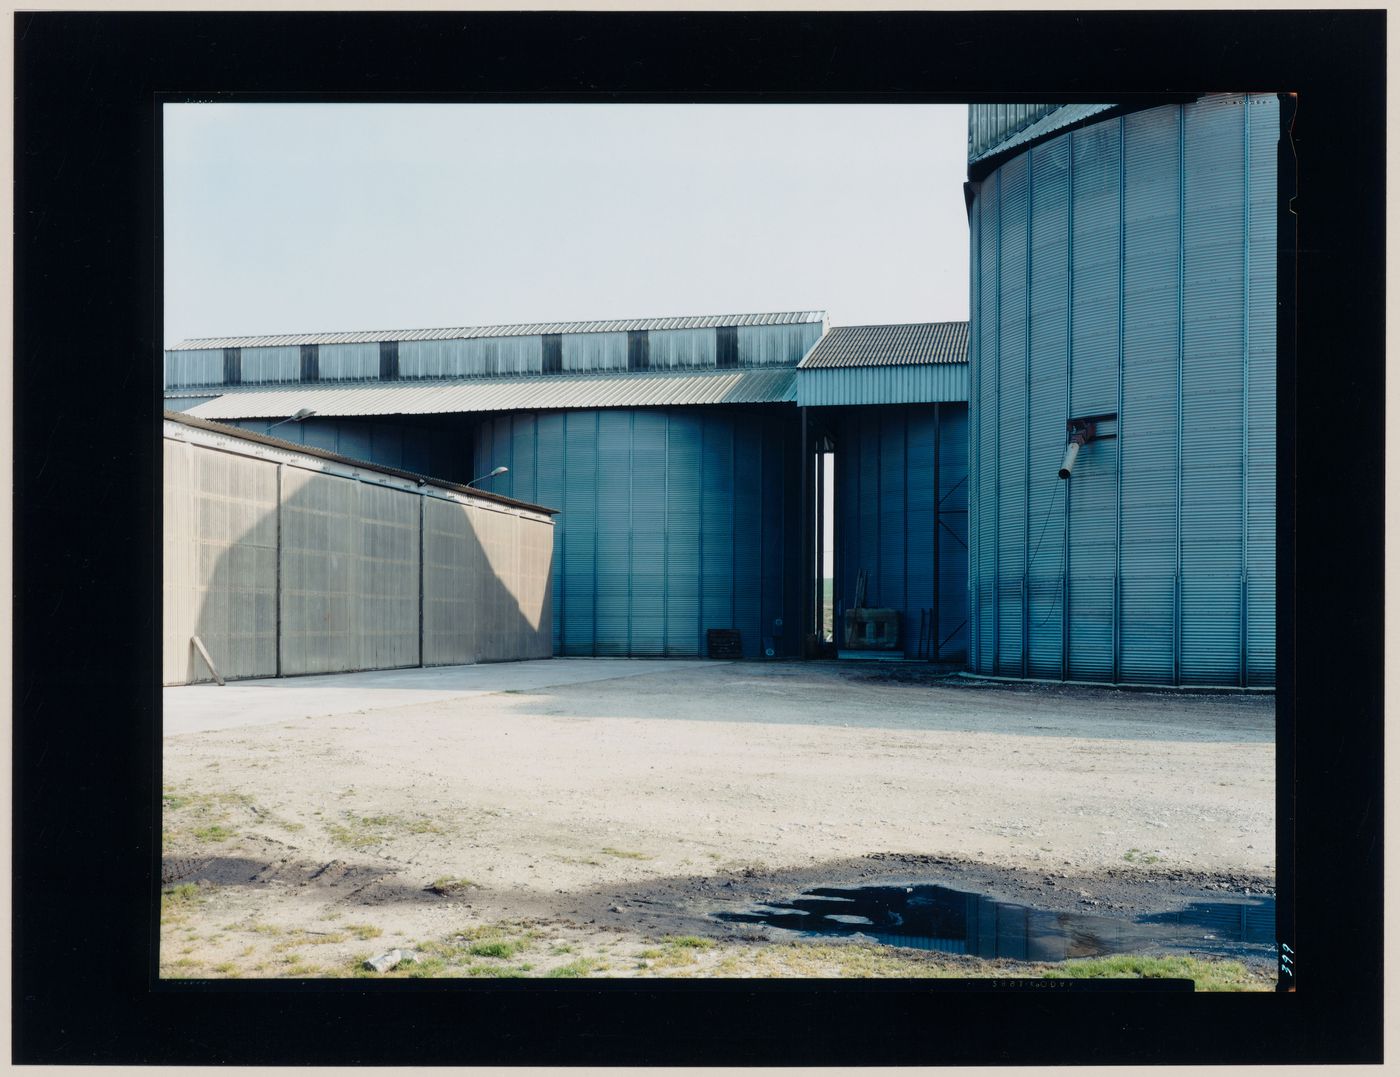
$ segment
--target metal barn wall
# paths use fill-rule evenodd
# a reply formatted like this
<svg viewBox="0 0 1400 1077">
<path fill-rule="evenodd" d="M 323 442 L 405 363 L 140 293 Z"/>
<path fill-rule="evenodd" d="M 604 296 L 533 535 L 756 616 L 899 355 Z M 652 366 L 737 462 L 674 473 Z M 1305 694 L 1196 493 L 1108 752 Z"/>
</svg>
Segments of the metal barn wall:
<svg viewBox="0 0 1400 1077">
<path fill-rule="evenodd" d="M 962 402 L 935 405 L 866 407 L 846 411 L 838 421 L 835 460 L 835 536 L 837 555 L 834 603 L 838 626 L 842 611 L 852 603 L 859 570 L 867 571 L 866 607 L 901 609 L 905 655 L 917 658 L 921 609 L 934 609 L 933 637 L 938 646 L 927 653 L 941 661 L 967 661 L 968 577 L 967 546 L 968 409 Z"/>
<path fill-rule="evenodd" d="M 423 664 L 429 666 L 527 658 L 550 658 L 552 651 L 550 606 L 551 562 L 553 554 L 553 527 L 549 523 L 486 508 L 427 498 L 423 505 L 424 608 Z"/>
<path fill-rule="evenodd" d="M 419 665 L 418 555 L 418 497 L 405 492 L 375 487 L 354 480 L 291 468 L 284 471 L 280 551 L 282 600 L 281 671 L 287 675 L 412 666 Z"/>
<path fill-rule="evenodd" d="M 411 471 L 453 482 L 466 482 L 475 476 L 467 473 L 470 462 L 469 446 L 458 436 L 448 431 L 419 428 L 388 416 L 371 420 L 315 417 L 298 422 L 254 419 L 220 419 L 222 424 L 263 434 L 296 444 L 307 445 L 368 462 Z"/>
<path fill-rule="evenodd" d="M 548 657 L 551 652 L 550 580 L 553 525 L 545 515 L 417 485 L 410 479 L 355 479 L 348 465 L 326 465 L 288 450 L 255 448 L 246 453 L 197 443 L 183 432 L 164 440 L 163 684 L 186 684 L 214 679 L 190 639 L 199 635 L 225 679 Z"/>
<path fill-rule="evenodd" d="M 1275 338 L 1278 99 L 1271 95 L 1222 95 L 1122 116 L 1063 135 L 1005 163 L 980 184 L 971 210 L 972 293 L 970 339 L 973 502 L 970 583 L 973 597 L 972 668 L 982 673 L 1132 683 L 1265 686 L 1274 684 Z M 1056 478 L 1068 417 L 1118 412 L 1117 439 L 1096 441 L 1084 448 L 1068 483 Z"/>
<path fill-rule="evenodd" d="M 797 373 L 797 402 L 799 406 L 836 406 L 949 402 L 966 402 L 968 395 L 968 366 L 964 363 L 929 363 L 903 365 L 800 369 Z"/>
<path fill-rule="evenodd" d="M 214 678 L 190 639 L 198 635 L 226 678 L 276 675 L 277 464 L 204 449 L 167 439 L 163 444 L 164 482 L 162 668 L 165 685 L 210 681 Z"/>
<path fill-rule="evenodd" d="M 782 620 L 779 653 L 796 654 L 801 590 L 797 543 L 800 439 L 794 409 L 636 408 L 505 414 L 486 419 L 476 429 L 474 467 L 484 473 L 501 464 L 511 468 L 507 474 L 482 485 L 498 493 L 563 509 L 554 529 L 553 589 L 553 653 L 567 655 L 695 656 L 705 654 L 707 628 L 739 628 L 745 657 L 759 657 L 763 641 Z"/>
</svg>

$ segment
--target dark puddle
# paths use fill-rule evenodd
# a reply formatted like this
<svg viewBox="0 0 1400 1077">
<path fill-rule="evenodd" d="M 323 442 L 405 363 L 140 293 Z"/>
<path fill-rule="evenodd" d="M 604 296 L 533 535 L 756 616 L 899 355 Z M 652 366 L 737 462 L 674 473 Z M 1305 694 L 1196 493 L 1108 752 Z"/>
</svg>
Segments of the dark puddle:
<svg viewBox="0 0 1400 1077">
<path fill-rule="evenodd" d="M 1135 920 L 1037 909 L 935 885 L 853 887 L 849 889 L 815 888 L 790 901 L 763 904 L 747 912 L 720 912 L 715 917 L 729 922 L 763 924 L 809 937 L 861 935 L 884 944 L 987 958 L 1044 961 L 1158 950 L 1173 950 L 1229 956 L 1271 958 L 1275 946 L 1274 898 L 1254 895 L 1193 902 L 1181 909 L 1139 916 Z"/>
</svg>

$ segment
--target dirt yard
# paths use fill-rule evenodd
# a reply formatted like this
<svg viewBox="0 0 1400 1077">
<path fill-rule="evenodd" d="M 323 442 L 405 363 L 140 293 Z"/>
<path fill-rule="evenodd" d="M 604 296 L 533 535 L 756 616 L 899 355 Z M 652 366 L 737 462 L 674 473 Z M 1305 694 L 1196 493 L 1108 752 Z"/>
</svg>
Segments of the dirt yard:
<svg viewBox="0 0 1400 1077">
<path fill-rule="evenodd" d="M 291 690 L 315 700 L 317 679 L 166 690 L 161 974 L 172 977 L 373 976 L 360 967 L 365 958 L 411 946 L 421 959 L 384 975 L 1023 975 L 1028 966 L 851 942 L 798 945 L 765 927 L 715 920 L 713 913 L 791 897 L 809 886 L 933 882 L 1042 908 L 1128 917 L 1213 893 L 1274 892 L 1274 711 L 1272 697 L 1000 685 L 934 675 L 923 666 L 817 663 L 701 663 L 558 660 L 482 669 L 473 691 L 415 702 L 337 677 L 331 715 L 220 721 L 206 715 L 237 693 L 271 708 Z M 1266 988 L 1272 972 L 1257 960 L 1234 977 Z M 433 671 L 396 673 L 400 685 Z"/>
</svg>

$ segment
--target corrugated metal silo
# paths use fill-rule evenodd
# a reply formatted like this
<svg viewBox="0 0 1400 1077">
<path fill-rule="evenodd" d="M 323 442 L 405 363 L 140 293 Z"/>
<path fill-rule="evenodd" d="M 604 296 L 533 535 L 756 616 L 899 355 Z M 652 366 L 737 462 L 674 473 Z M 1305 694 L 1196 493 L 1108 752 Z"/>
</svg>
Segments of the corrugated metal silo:
<svg viewBox="0 0 1400 1077">
<path fill-rule="evenodd" d="M 1276 235 L 1279 117 L 1277 96 L 1235 94 L 1146 110 L 1085 126 L 1003 160 L 980 181 L 970 210 L 972 279 L 970 348 L 972 492 L 970 579 L 973 607 L 971 667 L 981 673 L 1132 683 L 1269 686 L 1274 683 L 1274 512 Z M 1069 419 L 1109 414 L 1117 418 L 1100 426 L 1117 437 L 1088 442 L 1066 482 L 1056 477 Z"/>
</svg>

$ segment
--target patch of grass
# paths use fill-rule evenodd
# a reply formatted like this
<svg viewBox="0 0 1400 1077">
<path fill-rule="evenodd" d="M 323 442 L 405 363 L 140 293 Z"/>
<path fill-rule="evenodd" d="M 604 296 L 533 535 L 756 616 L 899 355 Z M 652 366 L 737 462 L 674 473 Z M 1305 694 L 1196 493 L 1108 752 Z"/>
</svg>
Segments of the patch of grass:
<svg viewBox="0 0 1400 1077">
<path fill-rule="evenodd" d="M 334 842 L 357 849 L 364 849 L 383 844 L 391 838 L 405 834 L 442 833 L 442 828 L 434 821 L 426 817 L 406 817 L 389 814 L 362 816 L 350 811 L 341 812 L 344 822 L 334 822 L 327 824 L 327 832 Z"/>
<path fill-rule="evenodd" d="M 367 940 L 378 937 L 382 935 L 382 929 L 374 925 L 368 924 L 350 924 L 345 926 L 345 930 L 361 940 Z"/>
<path fill-rule="evenodd" d="M 663 956 L 663 951 L 659 949 L 651 948 L 641 951 L 636 955 L 640 958 L 647 959 L 655 959 Z"/>
<path fill-rule="evenodd" d="M 550 948 L 550 955 L 563 955 L 573 953 L 575 948 L 571 945 L 567 944 L 558 944 Z"/>
<path fill-rule="evenodd" d="M 246 929 L 259 934 L 268 935 L 278 935 L 282 934 L 283 929 L 275 925 L 259 923 L 254 923 Z"/>
<path fill-rule="evenodd" d="M 715 944 L 713 940 L 692 936 L 682 936 L 678 937 L 668 937 L 663 940 L 669 945 L 675 947 L 705 950 L 712 948 Z"/>
<path fill-rule="evenodd" d="M 601 851 L 607 855 L 619 858 L 641 860 L 650 860 L 652 857 L 641 852 L 619 849 L 611 847 L 604 847 Z"/>
<path fill-rule="evenodd" d="M 523 968 L 510 966 L 499 966 L 473 965 L 460 968 L 454 971 L 463 976 L 472 977 L 523 978 L 526 974 Z"/>
<path fill-rule="evenodd" d="M 199 828 L 194 831 L 194 836 L 201 841 L 216 842 L 226 841 L 236 836 L 235 832 L 219 824 L 214 824 L 207 827 Z"/>
<path fill-rule="evenodd" d="M 1123 854 L 1123 860 L 1132 863 L 1152 864 L 1159 862 L 1160 858 L 1157 855 L 1147 854 L 1136 848 L 1132 848 Z"/>
<path fill-rule="evenodd" d="M 398 967 L 405 970 L 408 977 L 413 978 L 432 978 L 440 976 L 447 970 L 446 962 L 440 957 L 421 957 L 415 962 L 402 962 Z"/>
<path fill-rule="evenodd" d="M 1208 960 L 1190 956 L 1115 955 L 1109 957 L 1071 960 L 1044 970 L 1040 975 L 1047 979 L 1081 978 L 1100 979 L 1175 978 L 1193 980 L 1197 991 L 1208 992 L 1254 990 L 1267 989 L 1272 986 L 1266 978 L 1248 969 L 1242 962 L 1231 960 Z"/>
<path fill-rule="evenodd" d="M 233 961 L 226 961 L 213 966 L 212 971 L 225 975 L 235 974 L 236 966 Z"/>
<path fill-rule="evenodd" d="M 865 978 L 960 977 L 970 975 L 966 966 L 942 962 L 924 952 L 870 944 L 833 944 L 794 942 L 753 948 L 723 957 L 714 970 L 720 976 L 780 978 Z M 1006 970 L 991 970 L 986 975 L 1006 976 Z M 663 963 L 658 963 L 658 968 L 669 967 Z"/>
<path fill-rule="evenodd" d="M 545 975 L 550 978 L 579 978 L 588 976 L 592 972 L 597 971 L 604 967 L 603 963 L 595 958 L 581 957 L 570 963 L 550 969 Z"/>
<path fill-rule="evenodd" d="M 162 891 L 163 904 L 189 903 L 197 899 L 199 891 L 197 884 L 191 883 L 182 883 Z"/>
<path fill-rule="evenodd" d="M 198 886 L 193 883 L 183 883 L 161 891 L 160 920 L 161 924 L 177 924 L 196 905 L 201 903 L 203 899 Z"/>
<path fill-rule="evenodd" d="M 426 889 L 444 896 L 467 889 L 478 885 L 473 880 L 453 877 L 440 877 L 432 882 Z"/>
<path fill-rule="evenodd" d="M 528 947 L 529 943 L 523 939 L 500 939 L 475 943 L 466 948 L 468 953 L 475 956 L 503 959 L 511 958 Z"/>
</svg>

